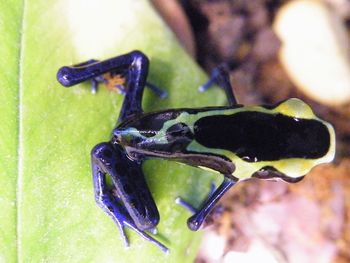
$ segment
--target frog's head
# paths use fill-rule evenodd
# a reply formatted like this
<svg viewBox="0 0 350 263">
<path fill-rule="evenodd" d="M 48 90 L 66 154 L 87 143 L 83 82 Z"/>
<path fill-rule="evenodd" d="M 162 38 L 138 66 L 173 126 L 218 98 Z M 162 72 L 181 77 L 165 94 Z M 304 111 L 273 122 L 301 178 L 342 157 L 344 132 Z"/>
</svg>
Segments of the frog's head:
<svg viewBox="0 0 350 263">
<path fill-rule="evenodd" d="M 184 123 L 180 122 L 173 122 L 172 125 L 165 125 L 161 128 L 157 130 L 142 129 L 138 129 L 134 127 L 118 127 L 113 131 L 112 142 L 113 144 L 117 144 L 125 148 L 128 152 L 137 150 L 137 151 L 153 155 L 156 151 L 159 154 L 164 153 L 168 154 L 173 153 L 177 153 L 185 151 L 187 146 L 193 141 L 193 134 L 189 126 Z"/>
<path fill-rule="evenodd" d="M 113 144 L 117 144 L 124 147 L 132 147 L 136 145 L 144 140 L 144 136 L 140 134 L 140 133 L 137 129 L 128 127 L 129 128 L 117 128 L 113 130 L 112 135 L 112 140 L 111 140 Z"/>
</svg>

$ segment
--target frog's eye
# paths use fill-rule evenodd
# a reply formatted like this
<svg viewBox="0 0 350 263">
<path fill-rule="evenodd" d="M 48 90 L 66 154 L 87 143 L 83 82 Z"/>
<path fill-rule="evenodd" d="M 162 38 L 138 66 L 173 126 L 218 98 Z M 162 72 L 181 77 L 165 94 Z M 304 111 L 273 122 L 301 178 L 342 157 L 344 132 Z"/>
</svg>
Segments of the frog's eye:
<svg viewBox="0 0 350 263">
<path fill-rule="evenodd" d="M 168 142 L 179 141 L 179 139 L 181 140 L 192 141 L 194 137 L 194 136 L 189 127 L 189 126 L 184 123 L 177 123 L 168 128 L 166 132 L 166 137 Z"/>
<path fill-rule="evenodd" d="M 172 152 L 179 152 L 184 151 L 189 144 L 193 141 L 194 136 L 189 127 L 189 126 L 184 123 L 178 123 L 169 127 L 166 131 L 166 138 L 170 148 Z"/>
<path fill-rule="evenodd" d="M 157 132 L 156 131 L 146 130 L 141 130 L 140 133 L 142 136 L 147 137 L 152 137 L 156 136 Z"/>
<path fill-rule="evenodd" d="M 121 141 L 122 132 L 120 130 L 116 129 L 114 129 L 112 133 L 113 137 L 113 143 L 118 143 L 118 145 Z"/>
</svg>

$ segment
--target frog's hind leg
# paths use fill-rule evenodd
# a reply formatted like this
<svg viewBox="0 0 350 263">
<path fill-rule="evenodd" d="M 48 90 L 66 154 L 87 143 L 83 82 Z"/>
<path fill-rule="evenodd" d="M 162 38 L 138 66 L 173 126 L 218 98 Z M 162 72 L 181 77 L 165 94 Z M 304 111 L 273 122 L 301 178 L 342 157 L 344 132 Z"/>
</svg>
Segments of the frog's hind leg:
<svg viewBox="0 0 350 263">
<path fill-rule="evenodd" d="M 159 247 L 163 252 L 168 252 L 168 248 L 145 232 L 145 230 L 152 231 L 159 220 L 159 214 L 147 186 L 142 173 L 140 173 L 141 169 L 141 163 L 135 164 L 128 163 L 124 158 L 127 158 L 122 150 L 112 146 L 110 143 L 101 143 L 92 149 L 92 167 L 95 198 L 97 203 L 113 220 L 119 229 L 122 238 L 126 246 L 129 245 L 127 237 L 123 228 L 127 227 L 131 229 L 147 240 Z M 116 186 L 117 197 L 112 194 L 106 182 L 106 174 L 111 174 L 115 188 Z"/>
<path fill-rule="evenodd" d="M 92 93 L 96 93 L 98 84 L 103 82 L 109 89 L 113 90 L 118 89 L 120 93 L 126 94 L 126 89 L 123 87 L 126 77 L 130 77 L 129 73 L 134 70 L 139 71 L 135 73 L 143 76 L 146 80 L 148 69 L 148 59 L 141 51 L 134 51 L 127 54 L 119 56 L 103 61 L 93 59 L 77 64 L 60 68 L 57 73 L 57 80 L 64 86 L 69 87 L 71 86 L 87 80 L 91 80 L 92 86 Z M 167 93 L 155 85 L 147 82 L 145 84 L 141 83 L 141 85 L 145 85 L 156 94 L 162 98 L 166 98 Z M 141 67 L 135 63 L 138 59 L 143 67 Z M 140 86 L 140 83 L 134 83 L 139 86 Z"/>
<path fill-rule="evenodd" d="M 237 181 L 233 180 L 230 176 L 225 176 L 223 181 L 221 184 L 215 191 L 211 190 L 212 193 L 210 193 L 207 199 L 206 199 L 198 210 L 193 207 L 193 206 L 179 198 L 176 199 L 176 202 L 191 211 L 194 214 L 188 219 L 187 223 L 188 227 L 192 230 L 195 231 L 199 229 L 203 223 L 205 219 L 212 210 L 217 203 L 221 198 Z"/>
<path fill-rule="evenodd" d="M 228 69 L 224 64 L 221 65 L 213 69 L 210 77 L 208 81 L 199 87 L 199 91 L 202 92 L 206 91 L 208 89 L 215 84 L 219 85 L 225 92 L 228 100 L 229 106 L 232 106 L 237 104 L 237 100 L 236 99 L 231 85 L 230 80 Z"/>
</svg>

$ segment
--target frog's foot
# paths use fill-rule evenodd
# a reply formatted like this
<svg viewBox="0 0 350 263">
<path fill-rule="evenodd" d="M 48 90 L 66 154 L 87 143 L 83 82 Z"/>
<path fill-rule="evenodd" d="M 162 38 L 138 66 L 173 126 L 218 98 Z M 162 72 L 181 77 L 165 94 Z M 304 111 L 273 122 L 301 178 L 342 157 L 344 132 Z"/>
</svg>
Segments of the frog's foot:
<svg viewBox="0 0 350 263">
<path fill-rule="evenodd" d="M 182 198 L 181 197 L 177 197 L 175 200 L 175 203 L 182 206 L 183 207 L 189 211 L 190 213 L 195 214 L 197 211 L 197 209 L 193 207 L 190 203 L 186 201 Z M 210 185 L 210 190 L 208 194 L 206 199 L 210 198 L 210 197 L 214 192 L 216 188 L 215 183 L 212 181 Z"/>
<path fill-rule="evenodd" d="M 199 92 L 203 92 L 207 90 L 211 87 L 216 83 L 216 80 L 219 75 L 219 71 L 218 68 L 214 68 L 211 73 L 211 75 L 207 82 L 199 86 L 198 89 Z"/>
<path fill-rule="evenodd" d="M 163 252 L 168 253 L 169 249 L 144 231 L 138 228 L 128 214 L 124 207 L 120 203 L 115 201 L 113 196 L 107 194 L 96 199 L 98 205 L 111 217 L 117 226 L 119 230 L 121 237 L 123 240 L 126 247 L 129 247 L 129 242 L 125 232 L 125 227 L 129 228 L 148 241 L 159 247 Z M 152 234 L 156 234 L 155 228 L 147 230 Z"/>
<path fill-rule="evenodd" d="M 168 253 L 169 253 L 169 249 L 164 245 L 160 242 L 155 239 L 151 236 L 146 233 L 145 231 L 141 230 L 135 225 L 131 219 L 127 220 L 123 220 L 122 222 L 124 222 L 119 226 L 117 222 L 115 223 L 117 224 L 121 234 L 122 238 L 123 239 L 125 244 L 127 247 L 129 246 L 127 238 L 125 234 L 124 227 L 127 227 L 131 229 L 146 240 L 152 243 L 161 249 L 163 252 Z M 151 229 L 146 230 L 152 234 L 156 235 L 158 233 L 157 232 L 156 228 L 151 228 Z"/>
<path fill-rule="evenodd" d="M 211 185 L 211 190 L 207 199 L 203 203 L 198 210 L 191 205 L 180 197 L 176 198 L 176 203 L 179 204 L 189 210 L 193 215 L 188 219 L 187 224 L 190 230 L 197 231 L 201 226 L 210 212 L 212 211 L 214 207 L 220 199 L 236 182 L 231 177 L 225 176 L 224 180 L 219 187 L 215 191 L 215 186 Z"/>
<path fill-rule="evenodd" d="M 91 92 L 92 94 L 96 94 L 98 88 L 98 84 L 101 83 L 106 83 L 106 81 L 103 76 L 98 76 L 91 79 Z"/>
<path fill-rule="evenodd" d="M 148 188 L 145 188 L 145 182 L 140 166 L 133 165 L 132 161 L 126 159 L 121 148 L 114 147 L 109 143 L 101 143 L 94 147 L 92 151 L 92 167 L 95 199 L 99 207 L 111 217 L 119 229 L 122 238 L 126 246 L 130 246 L 125 231 L 125 227 L 129 228 L 145 239 L 156 245 L 164 252 L 168 252 L 168 248 L 144 231 L 152 232 L 159 221 L 159 215 L 153 200 L 149 192 Z M 106 179 L 107 174 L 111 175 L 116 185 L 115 192 L 109 189 Z M 131 177 L 129 168 L 132 169 L 132 176 Z"/>
<path fill-rule="evenodd" d="M 236 105 L 237 103 L 230 81 L 230 78 L 227 66 L 223 64 L 213 69 L 210 77 L 208 81 L 199 87 L 198 89 L 200 92 L 204 92 L 215 84 L 219 85 L 225 92 L 230 106 Z"/>
<path fill-rule="evenodd" d="M 147 81 L 146 83 L 146 87 L 148 88 L 161 98 L 166 98 L 168 95 L 168 93 L 164 90 L 158 87 L 158 86 L 151 83 Z"/>
</svg>

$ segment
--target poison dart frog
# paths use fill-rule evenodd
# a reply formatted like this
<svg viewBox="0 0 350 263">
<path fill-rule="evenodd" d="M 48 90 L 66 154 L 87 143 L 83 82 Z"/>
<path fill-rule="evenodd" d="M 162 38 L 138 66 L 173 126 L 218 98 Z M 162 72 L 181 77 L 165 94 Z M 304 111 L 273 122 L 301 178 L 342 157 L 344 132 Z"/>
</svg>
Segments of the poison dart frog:
<svg viewBox="0 0 350 263">
<path fill-rule="evenodd" d="M 112 132 L 110 141 L 98 144 L 91 150 L 93 183 L 96 202 L 115 222 L 126 245 L 128 240 L 123 228 L 128 227 L 167 253 L 168 248 L 145 231 L 153 232 L 159 221 L 159 212 L 145 180 L 141 165 L 146 159 L 155 158 L 172 160 L 193 166 L 212 170 L 223 175 L 223 181 L 193 214 L 188 220 L 188 227 L 192 230 L 198 230 L 206 217 L 224 194 L 239 181 L 255 177 L 262 179 L 278 178 L 291 183 L 299 181 L 316 165 L 332 161 L 335 153 L 335 134 L 332 125 L 316 117 L 310 107 L 302 101 L 294 98 L 283 101 L 275 105 L 245 106 L 237 103 L 230 82 L 228 72 L 224 66 L 217 67 L 213 72 L 208 82 L 200 87 L 205 90 L 215 83 L 225 91 L 229 106 L 213 107 L 168 109 L 149 113 L 145 113 L 142 108 L 142 99 L 144 88 L 148 87 L 162 97 L 166 94 L 156 86 L 147 82 L 149 60 L 146 55 L 139 51 L 135 51 L 102 61 L 92 60 L 71 66 L 64 66 L 58 70 L 57 79 L 62 85 L 68 87 L 90 79 L 95 92 L 98 83 L 103 82 L 110 86 L 111 83 L 125 95 L 117 125 Z M 113 195 L 107 186 L 106 175 L 110 175 L 117 194 Z"/>
</svg>

